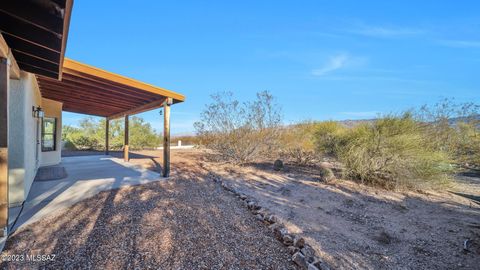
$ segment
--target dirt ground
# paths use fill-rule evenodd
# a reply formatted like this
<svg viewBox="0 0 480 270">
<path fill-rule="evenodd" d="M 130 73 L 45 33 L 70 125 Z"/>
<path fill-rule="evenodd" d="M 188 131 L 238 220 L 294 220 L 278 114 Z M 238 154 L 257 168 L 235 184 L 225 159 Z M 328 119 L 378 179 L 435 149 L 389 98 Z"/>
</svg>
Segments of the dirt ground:
<svg viewBox="0 0 480 270">
<path fill-rule="evenodd" d="M 395 192 L 363 186 L 349 181 L 339 180 L 326 184 L 319 182 L 314 169 L 289 166 L 282 172 L 273 171 L 271 164 L 254 164 L 244 167 L 240 167 L 210 162 L 202 151 L 198 150 L 173 151 L 172 166 L 180 170 L 196 164 L 220 176 L 245 193 L 256 198 L 262 206 L 277 214 L 292 232 L 301 234 L 312 244 L 318 253 L 331 267 L 339 269 L 478 269 L 480 261 L 480 178 L 477 174 L 466 173 L 458 176 L 458 182 L 449 191 L 439 192 Z M 142 151 L 143 158 L 133 158 L 131 162 L 145 165 L 152 169 L 159 169 L 161 151 Z M 467 249 L 464 249 L 465 240 Z"/>
<path fill-rule="evenodd" d="M 252 215 L 240 200 L 226 191 L 219 185 L 206 179 L 207 171 L 195 162 L 175 159 L 172 170 L 172 176 L 167 180 L 136 186 L 106 191 L 78 203 L 68 209 L 57 214 L 17 230 L 9 239 L 0 257 L 5 261 L 0 265 L 1 269 L 296 269 L 287 248 L 274 238 L 273 233 Z M 28 255 L 42 255 L 55 256 L 54 261 L 26 260 Z M 150 159 L 140 155 L 133 155 L 132 162 L 147 164 Z M 7 262 L 9 257 L 20 261 Z"/>
<path fill-rule="evenodd" d="M 247 226 L 256 222 L 249 212 L 240 209 L 222 206 L 236 203 L 237 198 L 227 193 L 227 197 L 212 186 L 206 176 L 209 172 L 220 176 L 236 188 L 255 198 L 261 206 L 276 214 L 291 232 L 303 235 L 325 261 L 334 269 L 478 269 L 480 262 L 480 179 L 476 173 L 469 172 L 458 176 L 457 184 L 448 191 L 440 192 L 395 192 L 363 186 L 349 181 L 337 180 L 328 184 L 319 182 L 314 168 L 288 166 L 281 172 L 273 171 L 270 163 L 241 167 L 211 162 L 202 150 L 174 150 L 172 154 L 172 179 L 181 179 L 179 183 L 170 182 L 170 186 L 156 187 L 144 186 L 136 190 L 122 190 L 114 198 L 126 198 L 128 203 L 134 204 L 140 200 L 149 211 L 158 207 L 160 212 L 145 215 L 144 220 L 154 220 L 162 225 L 160 230 L 151 230 L 149 221 L 139 227 L 143 233 L 132 241 L 121 241 L 129 229 L 127 219 L 121 219 L 126 215 L 132 215 L 131 211 L 123 210 L 119 199 L 115 199 L 110 204 L 118 202 L 120 209 L 102 208 L 111 196 L 107 194 L 95 201 L 88 200 L 72 209 L 71 215 L 48 221 L 17 234 L 8 245 L 9 252 L 29 248 L 52 248 L 62 254 L 69 254 L 71 263 L 90 252 L 103 260 L 109 253 L 104 248 L 105 243 L 113 241 L 129 247 L 122 256 L 136 253 L 134 262 L 141 263 L 140 258 L 148 258 L 160 252 L 162 258 L 170 258 L 172 267 L 195 265 L 195 260 L 212 256 L 214 260 L 223 260 L 223 255 L 202 252 L 190 258 L 182 258 L 181 246 L 191 244 L 190 230 L 194 230 L 195 242 L 201 243 L 202 249 L 209 247 L 210 240 L 205 238 L 216 231 L 212 229 L 193 229 L 184 222 L 209 226 L 221 220 L 231 220 L 224 226 L 237 226 L 241 233 L 238 241 L 230 231 L 226 237 L 213 233 L 215 246 L 212 250 L 224 249 L 228 250 L 223 267 L 235 262 L 236 256 L 246 253 L 250 264 L 234 264 L 240 268 L 250 268 L 252 261 L 265 260 L 270 263 L 270 268 L 291 268 L 282 249 L 268 238 L 258 237 L 258 227 Z M 162 151 L 142 151 L 131 153 L 131 162 L 161 172 Z M 196 195 L 197 185 L 210 200 L 196 200 L 192 210 L 192 205 L 177 205 L 184 199 L 187 203 L 191 196 L 186 190 L 193 189 L 192 196 Z M 273 246 L 275 257 L 271 257 L 250 242 L 259 241 Z M 119 237 L 103 230 L 105 224 L 112 224 L 119 227 Z M 100 225 L 92 224 L 89 215 L 106 215 Z M 171 208 L 172 194 L 179 194 L 176 207 Z M 34 235 L 42 238 L 42 242 L 29 243 Z M 246 239 L 243 230 L 260 238 Z M 184 220 L 177 224 L 165 222 L 164 219 Z M 182 219 L 180 213 L 194 216 L 189 219 Z M 89 241 L 94 243 L 92 249 L 84 249 Z M 139 224 L 143 214 L 131 221 Z M 69 228 L 56 240 L 57 232 Z M 122 153 L 113 151 L 112 155 L 121 157 Z M 205 217 L 214 215 L 219 217 L 213 220 Z M 51 226 L 45 233 L 44 226 Z M 160 201 L 169 204 L 160 205 Z M 147 241 L 150 236 L 153 241 Z"/>
</svg>

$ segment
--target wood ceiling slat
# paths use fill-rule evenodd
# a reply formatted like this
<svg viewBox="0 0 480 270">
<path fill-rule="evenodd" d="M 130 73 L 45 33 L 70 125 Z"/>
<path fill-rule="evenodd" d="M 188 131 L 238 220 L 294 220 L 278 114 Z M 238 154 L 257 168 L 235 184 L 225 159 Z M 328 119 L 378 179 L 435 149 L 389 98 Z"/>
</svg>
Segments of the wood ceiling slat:
<svg viewBox="0 0 480 270">
<path fill-rule="evenodd" d="M 136 94 L 137 96 L 140 95 L 148 98 L 152 98 L 156 99 L 156 98 L 161 95 L 156 94 L 136 88 L 124 85 L 104 79 L 86 74 L 72 70 L 64 68 L 64 71 L 63 71 L 66 76 L 71 75 L 76 78 L 78 78 L 86 80 L 93 82 L 97 84 L 101 84 L 111 89 L 116 89 L 121 91 L 132 92 Z"/>
<path fill-rule="evenodd" d="M 52 78 L 58 77 L 58 73 L 52 71 L 46 70 L 42 68 L 28 64 L 23 62 L 17 61 L 18 65 L 22 67 L 21 68 L 22 70 L 36 74 L 38 74 L 49 77 L 54 77 Z"/>
<path fill-rule="evenodd" d="M 77 105 L 81 108 L 100 109 L 107 111 L 111 111 L 120 112 L 124 110 L 124 108 L 114 106 L 110 105 L 96 103 L 94 102 L 90 102 L 87 100 L 81 100 L 73 98 L 68 97 L 64 95 L 61 95 L 61 96 L 49 93 L 46 94 L 41 96 L 48 99 L 51 99 L 57 101 L 62 102 L 67 106 L 73 106 Z"/>
<path fill-rule="evenodd" d="M 131 104 L 131 105 L 135 105 L 147 103 L 151 100 L 142 99 L 138 97 L 126 95 L 119 93 L 113 93 L 97 87 L 93 85 L 85 85 L 77 83 L 71 82 L 65 80 L 59 81 L 53 80 L 55 79 L 46 80 L 45 77 L 39 77 L 38 83 L 44 85 L 48 87 L 53 86 L 60 87 L 64 89 L 74 90 L 83 93 L 87 93 L 96 96 L 104 98 L 113 98 L 119 101 Z"/>
<path fill-rule="evenodd" d="M 26 7 L 25 1 L 2 1 L 0 4 L 0 12 L 5 14 L 27 22 L 35 26 L 58 34 L 62 34 L 63 28 L 63 18 L 59 17 L 61 14 L 55 16 L 52 11 L 41 9 L 35 2 L 29 3 L 30 7 Z"/>
<path fill-rule="evenodd" d="M 55 73 L 58 72 L 59 68 L 58 64 L 56 64 L 46 61 L 40 59 L 36 57 L 32 57 L 31 55 L 20 52 L 17 51 L 17 55 L 16 53 L 15 58 L 18 62 L 24 63 L 28 63 L 29 65 L 37 67 L 46 70 L 50 71 Z"/>
<path fill-rule="evenodd" d="M 45 30 L 41 28 L 35 27 L 28 23 L 5 14 L 0 15 L 0 30 L 3 34 L 7 34 L 22 39 L 31 43 L 51 49 L 55 51 L 60 52 L 62 48 L 61 46 L 62 36 L 61 34 L 55 34 L 51 32 Z"/>
<path fill-rule="evenodd" d="M 27 42 L 14 36 L 4 35 L 6 41 L 12 49 L 13 54 L 16 56 L 16 52 L 19 51 L 26 52 L 30 52 L 40 58 L 54 62 L 59 64 L 60 58 L 60 53 L 40 46 L 38 46 L 32 43 Z"/>
<path fill-rule="evenodd" d="M 124 100 L 114 96 L 98 94 L 94 92 L 90 89 L 87 90 L 79 88 L 71 87 L 66 87 L 63 85 L 45 81 L 39 81 L 39 83 L 42 93 L 59 93 L 80 98 L 85 98 L 95 100 L 99 102 L 105 102 L 107 101 L 112 104 L 120 105 L 124 107 L 134 107 L 140 105 L 142 105 L 131 101 Z"/>
<path fill-rule="evenodd" d="M 137 100 L 142 100 L 142 102 L 149 102 L 154 100 L 158 98 L 158 96 L 154 96 L 130 89 L 126 89 L 120 88 L 106 84 L 100 83 L 90 80 L 83 78 L 79 78 L 69 74 L 64 74 L 62 81 L 64 82 L 78 86 L 85 87 L 85 88 L 92 87 L 100 90 L 106 92 L 108 92 L 115 95 L 119 95 L 126 98 Z"/>
</svg>

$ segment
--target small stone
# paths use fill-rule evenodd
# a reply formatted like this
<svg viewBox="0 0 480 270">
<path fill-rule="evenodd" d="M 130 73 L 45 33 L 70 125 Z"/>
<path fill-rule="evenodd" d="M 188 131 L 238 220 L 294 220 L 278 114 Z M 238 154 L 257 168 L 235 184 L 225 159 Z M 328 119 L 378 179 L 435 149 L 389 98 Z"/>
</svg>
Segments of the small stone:
<svg viewBox="0 0 480 270">
<path fill-rule="evenodd" d="M 308 269 L 308 266 L 305 257 L 302 253 L 298 252 L 296 252 L 292 257 L 292 261 L 298 265 L 301 269 Z"/>
<path fill-rule="evenodd" d="M 261 208 L 257 205 L 257 203 L 253 201 L 252 201 L 251 201 L 247 203 L 248 208 L 252 210 L 257 210 Z"/>
<path fill-rule="evenodd" d="M 283 243 L 288 246 L 292 246 L 293 244 L 293 237 L 291 235 L 287 234 L 283 236 Z"/>
<path fill-rule="evenodd" d="M 312 247 L 308 245 L 304 245 L 304 247 L 300 250 L 302 254 L 303 254 L 306 259 L 306 260 L 308 263 L 312 263 L 316 258 L 315 256 L 315 252 L 313 248 Z"/>
<path fill-rule="evenodd" d="M 258 220 L 263 222 L 264 220 L 262 215 L 260 214 L 258 214 L 254 216 L 258 219 Z"/>
<path fill-rule="evenodd" d="M 277 239 L 281 241 L 283 238 L 283 237 L 281 233 L 282 228 L 283 230 L 283 226 L 281 224 L 275 223 L 269 226 L 269 227 L 272 231 Z"/>
<path fill-rule="evenodd" d="M 278 218 L 274 215 L 270 215 L 269 217 L 268 215 L 268 220 L 266 220 L 270 223 L 276 223 L 278 222 Z"/>
<path fill-rule="evenodd" d="M 244 200 L 248 198 L 247 197 L 245 194 L 241 194 L 239 195 L 240 199 Z"/>
<path fill-rule="evenodd" d="M 276 160 L 275 161 L 273 165 L 273 169 L 276 171 L 279 171 L 283 169 L 284 167 L 283 161 L 278 159 Z"/>
<path fill-rule="evenodd" d="M 295 236 L 294 241 L 293 239 L 293 244 L 294 246 L 299 248 L 303 248 L 305 244 L 305 242 L 304 238 L 299 236 Z"/>
<path fill-rule="evenodd" d="M 311 264 L 317 268 L 317 269 L 322 270 L 330 270 L 330 269 L 325 263 L 320 260 L 321 259 L 316 258 Z"/>
<path fill-rule="evenodd" d="M 287 248 L 290 254 L 292 254 L 292 255 L 299 251 L 299 248 L 298 248 L 294 246 L 288 246 Z"/>
</svg>

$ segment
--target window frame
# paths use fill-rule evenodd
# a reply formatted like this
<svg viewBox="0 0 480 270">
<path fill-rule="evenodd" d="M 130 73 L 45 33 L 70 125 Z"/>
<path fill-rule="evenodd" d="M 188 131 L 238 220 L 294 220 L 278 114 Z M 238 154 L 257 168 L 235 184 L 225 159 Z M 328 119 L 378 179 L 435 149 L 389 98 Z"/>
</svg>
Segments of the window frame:
<svg viewBox="0 0 480 270">
<path fill-rule="evenodd" d="M 56 151 L 57 145 L 57 118 L 55 117 L 43 117 L 42 119 L 41 138 L 41 151 L 44 152 L 49 152 Z M 51 120 L 53 120 L 53 132 L 51 133 L 46 133 L 45 130 L 45 121 L 46 119 Z M 44 143 L 45 143 L 44 135 L 52 135 L 53 139 L 53 147 L 45 147 Z"/>
</svg>

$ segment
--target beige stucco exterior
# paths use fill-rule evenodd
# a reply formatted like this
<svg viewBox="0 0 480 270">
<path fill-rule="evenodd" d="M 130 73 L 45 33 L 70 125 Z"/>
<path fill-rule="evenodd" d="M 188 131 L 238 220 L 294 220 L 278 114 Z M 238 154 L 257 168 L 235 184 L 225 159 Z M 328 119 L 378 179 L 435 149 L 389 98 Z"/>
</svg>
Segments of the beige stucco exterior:
<svg viewBox="0 0 480 270">
<path fill-rule="evenodd" d="M 16 206 L 22 203 L 27 197 L 36 174 L 37 170 L 41 166 L 58 164 L 61 159 L 61 146 L 62 104 L 58 102 L 42 98 L 35 76 L 31 73 L 21 72 L 19 80 L 13 79 L 10 80 L 9 96 L 9 126 L 8 130 L 9 138 L 9 202 L 10 206 Z M 41 107 L 45 112 L 46 116 L 57 118 L 57 150 L 46 153 L 42 153 L 40 143 L 41 119 L 34 117 L 32 111 L 32 107 Z"/>
<path fill-rule="evenodd" d="M 47 166 L 54 165 L 60 163 L 61 159 L 61 141 L 62 135 L 61 137 L 62 129 L 62 103 L 48 99 L 42 98 L 42 107 L 44 111 L 45 117 L 49 117 L 56 118 L 56 139 L 57 137 L 55 151 L 41 152 L 41 161 L 40 166 Z"/>
</svg>

